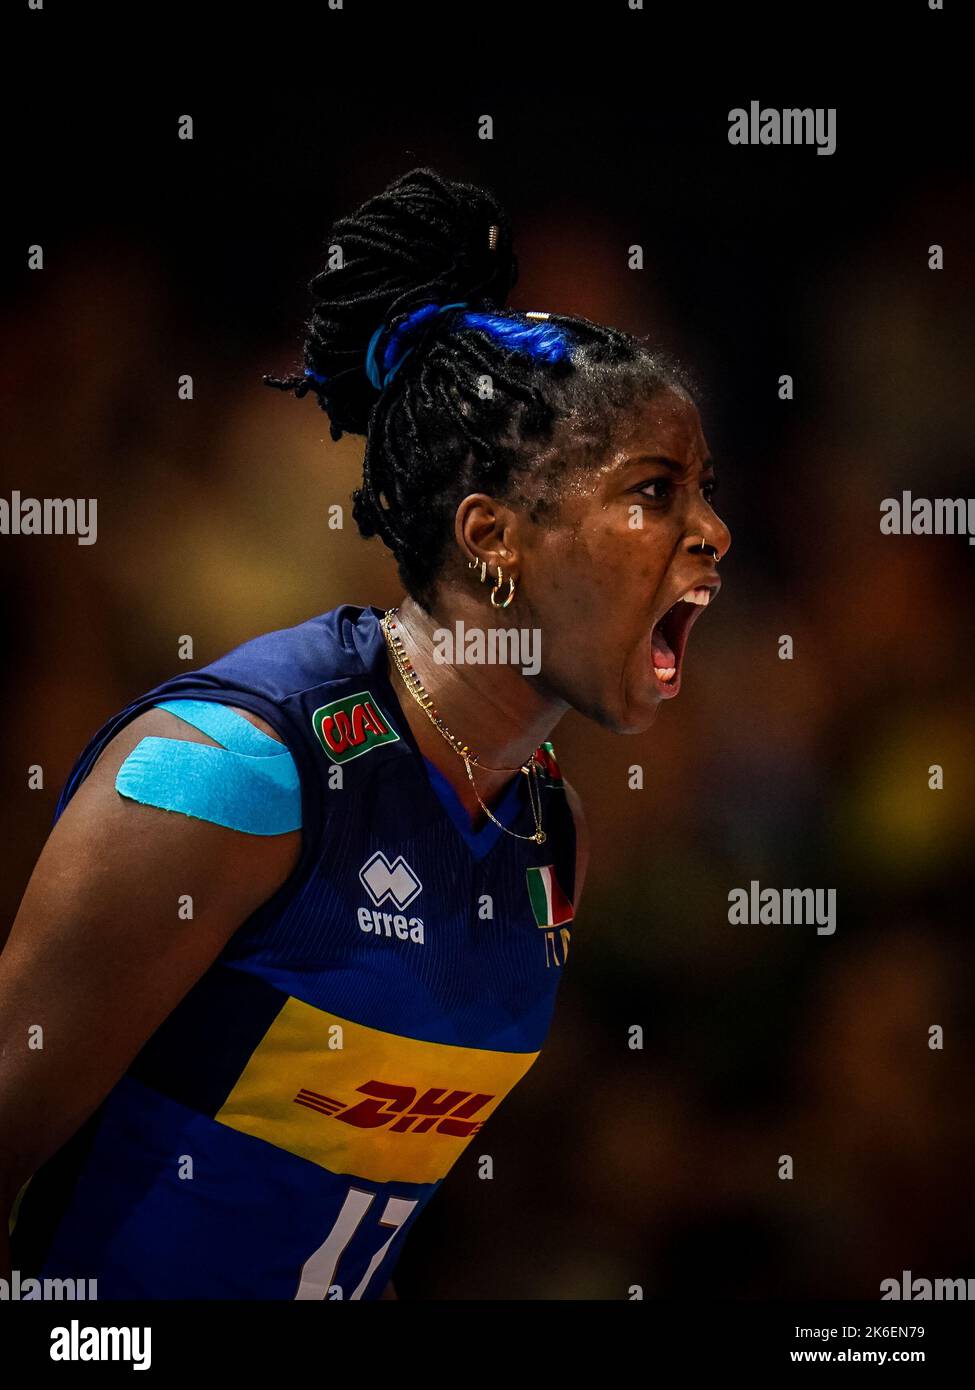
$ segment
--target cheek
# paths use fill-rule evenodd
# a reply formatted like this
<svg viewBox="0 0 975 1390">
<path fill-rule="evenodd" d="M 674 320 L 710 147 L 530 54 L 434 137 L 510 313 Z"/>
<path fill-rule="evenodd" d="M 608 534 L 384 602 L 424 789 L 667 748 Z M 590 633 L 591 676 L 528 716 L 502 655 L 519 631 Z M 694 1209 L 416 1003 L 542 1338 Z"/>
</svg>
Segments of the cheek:
<svg viewBox="0 0 975 1390">
<path fill-rule="evenodd" d="M 594 573 L 585 563 L 573 562 L 553 573 L 546 588 L 545 609 L 557 626 L 573 625 L 589 621 L 602 602 L 602 591 Z"/>
<path fill-rule="evenodd" d="M 639 578 L 644 585 L 654 586 L 666 573 L 674 557 L 675 546 L 682 531 L 671 519 L 643 511 L 642 522 L 629 529 L 624 543 L 626 568 L 629 575 Z"/>
<path fill-rule="evenodd" d="M 618 539 L 609 533 L 591 530 L 577 534 L 572 545 L 562 552 L 559 562 L 552 572 L 551 592 L 564 617 L 592 615 L 603 609 L 619 582 L 622 554 Z"/>
<path fill-rule="evenodd" d="M 549 536 L 532 557 L 532 568 L 536 578 L 533 587 L 536 611 L 554 624 L 586 622 L 591 640 L 598 641 L 633 622 L 634 615 L 649 605 L 669 563 L 672 546 L 653 519 L 641 511 L 642 526 L 629 525 L 630 513 L 626 507 L 599 513 Z"/>
<path fill-rule="evenodd" d="M 592 549 L 591 571 L 601 590 L 612 595 L 617 602 L 617 607 L 624 611 L 632 605 L 638 607 L 649 602 L 666 573 L 671 559 L 672 547 L 669 538 L 661 534 L 661 528 L 645 517 L 642 526 L 617 526 L 603 535 L 598 546 Z"/>
<path fill-rule="evenodd" d="M 628 645 L 635 627 L 640 627 L 650 606 L 658 581 L 640 547 L 623 538 L 615 537 L 612 543 L 590 558 L 581 558 L 559 577 L 559 587 L 551 594 L 557 623 L 571 627 L 577 639 L 582 636 L 589 647 L 604 650 Z"/>
</svg>

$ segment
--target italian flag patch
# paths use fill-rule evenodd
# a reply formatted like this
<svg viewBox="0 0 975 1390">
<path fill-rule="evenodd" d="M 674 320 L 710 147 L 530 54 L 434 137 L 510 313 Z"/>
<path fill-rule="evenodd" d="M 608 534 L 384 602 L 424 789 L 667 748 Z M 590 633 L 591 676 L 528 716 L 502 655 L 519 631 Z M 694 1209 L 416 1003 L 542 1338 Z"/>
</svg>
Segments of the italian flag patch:
<svg viewBox="0 0 975 1390">
<path fill-rule="evenodd" d="M 554 865 L 538 867 L 528 867 L 526 871 L 530 901 L 537 925 L 544 928 L 551 928 L 560 926 L 573 920 L 573 906 L 563 892 L 555 875 Z"/>
</svg>

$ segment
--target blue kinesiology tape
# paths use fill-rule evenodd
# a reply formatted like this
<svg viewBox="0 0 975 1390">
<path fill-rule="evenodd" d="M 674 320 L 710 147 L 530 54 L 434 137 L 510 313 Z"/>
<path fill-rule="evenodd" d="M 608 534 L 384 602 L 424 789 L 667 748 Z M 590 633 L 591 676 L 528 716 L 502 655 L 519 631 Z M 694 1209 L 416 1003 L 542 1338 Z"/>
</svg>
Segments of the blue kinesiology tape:
<svg viewBox="0 0 975 1390">
<path fill-rule="evenodd" d="M 121 764 L 114 784 L 120 794 L 141 803 L 185 814 L 239 831 L 259 835 L 277 835 L 301 827 L 301 793 L 298 773 L 289 750 L 228 706 L 205 700 L 178 699 L 161 702 L 157 705 L 214 739 L 221 747 L 160 737 L 144 737 Z"/>
<path fill-rule="evenodd" d="M 263 732 L 230 706 L 213 701 L 193 699 L 171 699 L 159 702 L 156 707 L 171 713 L 201 731 L 230 751 L 258 757 L 279 755 L 287 751 L 284 745 Z"/>
</svg>

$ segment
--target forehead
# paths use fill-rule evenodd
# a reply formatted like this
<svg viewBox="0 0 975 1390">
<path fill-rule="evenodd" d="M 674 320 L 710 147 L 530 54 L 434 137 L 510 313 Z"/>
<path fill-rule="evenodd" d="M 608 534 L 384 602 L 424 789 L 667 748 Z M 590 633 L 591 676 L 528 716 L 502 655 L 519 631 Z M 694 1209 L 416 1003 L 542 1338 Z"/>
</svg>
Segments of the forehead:
<svg viewBox="0 0 975 1390">
<path fill-rule="evenodd" d="M 637 454 L 662 455 L 689 466 L 702 463 L 709 455 L 697 406 L 691 400 L 670 390 L 657 393 L 648 400 L 638 401 L 621 419 L 614 435 L 607 464 L 611 467 L 624 466 L 626 457 Z"/>
<path fill-rule="evenodd" d="M 565 481 L 563 489 L 563 511 L 596 496 L 606 497 L 621 486 L 628 486 L 631 475 L 649 466 L 648 459 L 665 457 L 690 470 L 701 466 L 710 456 L 697 409 L 693 401 L 667 388 L 649 398 L 636 401 L 614 423 L 608 448 L 598 458 L 591 457 Z"/>
<path fill-rule="evenodd" d="M 519 500 L 528 508 L 534 522 L 543 511 L 550 521 L 557 519 L 575 526 L 595 501 L 605 504 L 617 493 L 633 485 L 633 475 L 651 467 L 652 458 L 668 458 L 690 472 L 710 461 L 710 451 L 705 439 L 698 410 L 694 402 L 668 387 L 647 398 L 639 398 L 614 418 L 608 444 L 600 443 L 597 453 L 591 449 L 575 455 L 571 445 L 563 451 L 556 446 L 553 469 L 534 490 L 530 483 Z"/>
</svg>

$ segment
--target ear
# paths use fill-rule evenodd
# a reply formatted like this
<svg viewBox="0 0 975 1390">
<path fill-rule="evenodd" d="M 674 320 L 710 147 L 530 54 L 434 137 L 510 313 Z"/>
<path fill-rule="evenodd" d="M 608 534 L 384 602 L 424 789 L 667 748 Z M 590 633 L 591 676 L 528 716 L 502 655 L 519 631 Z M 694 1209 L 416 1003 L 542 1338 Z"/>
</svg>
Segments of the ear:
<svg viewBox="0 0 975 1390">
<path fill-rule="evenodd" d="M 510 534 L 512 515 L 509 508 L 486 493 L 473 493 L 464 498 L 459 505 L 455 514 L 454 531 L 456 544 L 467 562 L 474 560 L 487 562 L 489 569 L 517 570 L 518 558 L 517 550 L 512 547 Z"/>
</svg>

